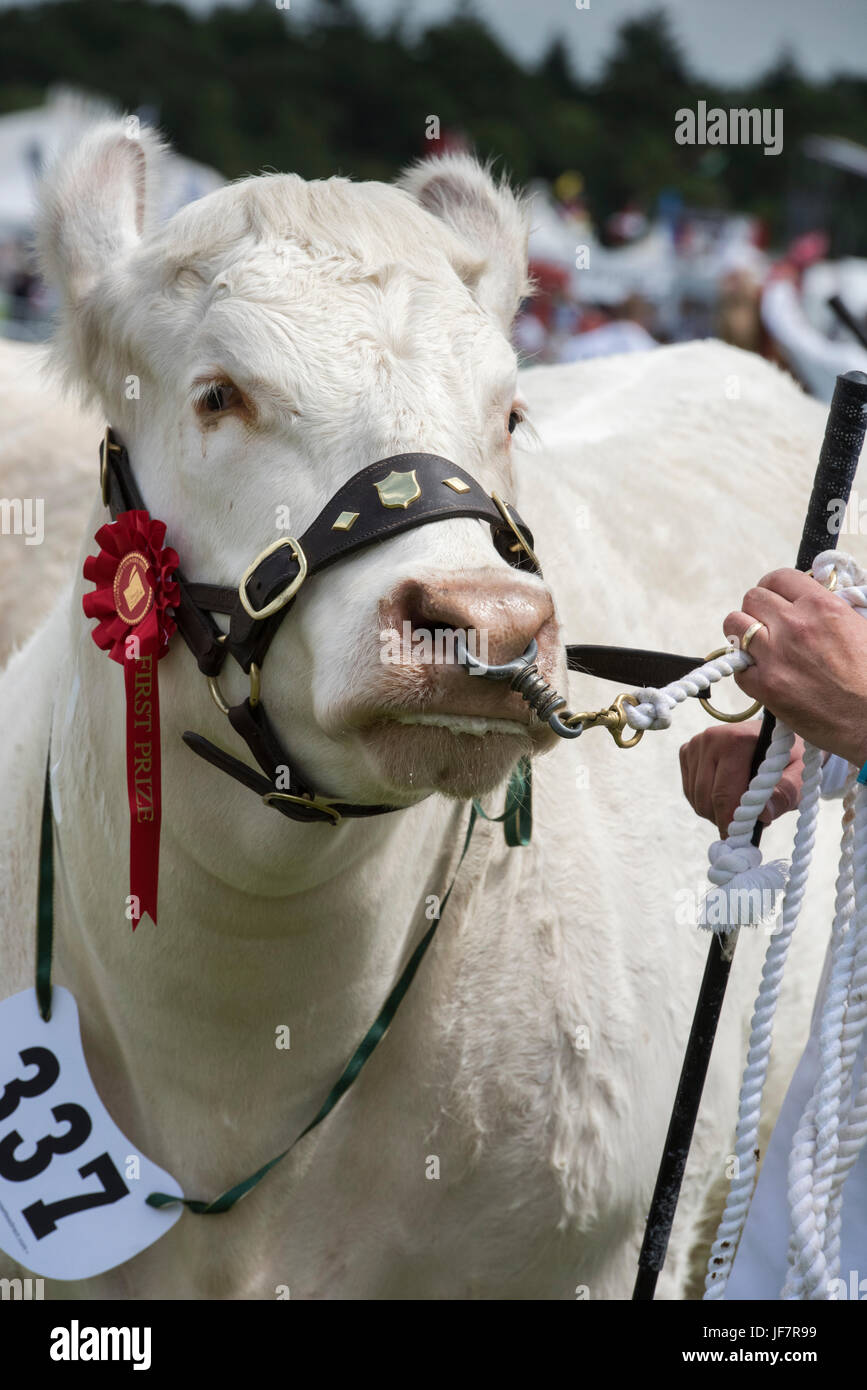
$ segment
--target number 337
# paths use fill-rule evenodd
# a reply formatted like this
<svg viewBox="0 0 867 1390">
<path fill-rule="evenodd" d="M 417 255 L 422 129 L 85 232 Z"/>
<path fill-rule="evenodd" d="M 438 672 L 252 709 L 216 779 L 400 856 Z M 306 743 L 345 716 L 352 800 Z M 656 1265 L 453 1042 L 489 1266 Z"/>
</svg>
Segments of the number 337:
<svg viewBox="0 0 867 1390">
<path fill-rule="evenodd" d="M 32 1152 L 20 1158 L 15 1155 L 25 1141 L 17 1130 L 13 1129 L 0 1138 L 0 1178 L 12 1183 L 26 1181 L 39 1175 L 48 1167 L 54 1156 L 71 1153 L 85 1143 L 93 1129 L 89 1112 L 79 1104 L 68 1102 L 52 1106 L 51 1113 L 58 1124 L 68 1126 L 65 1133 L 46 1136 L 36 1141 Z M 47 1204 L 39 1199 L 21 1212 L 37 1240 L 55 1232 L 57 1220 L 89 1209 L 114 1203 L 128 1194 L 129 1190 L 108 1153 L 103 1153 L 78 1169 L 80 1177 L 96 1176 L 102 1185 L 102 1190 L 71 1197 Z M 25 1049 L 18 1054 L 24 1067 L 36 1067 L 36 1074 L 30 1078 L 10 1080 L 0 1096 L 0 1124 L 14 1113 L 21 1101 L 41 1095 L 52 1087 L 60 1075 L 60 1065 L 55 1054 L 46 1047 L 36 1046 Z"/>
</svg>

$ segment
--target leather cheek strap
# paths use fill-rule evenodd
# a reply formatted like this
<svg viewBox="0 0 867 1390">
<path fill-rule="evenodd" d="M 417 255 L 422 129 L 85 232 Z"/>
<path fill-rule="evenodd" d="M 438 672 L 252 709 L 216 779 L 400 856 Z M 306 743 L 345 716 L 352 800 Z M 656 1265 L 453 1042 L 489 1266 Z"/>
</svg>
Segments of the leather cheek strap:
<svg viewBox="0 0 867 1390">
<path fill-rule="evenodd" d="M 218 676 L 224 665 L 227 653 L 221 641 L 220 629 L 207 611 L 196 602 L 193 592 L 198 586 L 189 582 L 180 568 L 174 574 L 180 590 L 180 602 L 173 615 L 183 639 L 194 656 L 201 671 L 207 676 Z M 99 448 L 103 480 L 103 497 L 114 521 L 120 513 L 131 510 L 149 511 L 134 478 L 126 448 L 117 442 L 110 430 Z M 107 445 L 109 450 L 107 460 L 105 454 Z"/>
</svg>

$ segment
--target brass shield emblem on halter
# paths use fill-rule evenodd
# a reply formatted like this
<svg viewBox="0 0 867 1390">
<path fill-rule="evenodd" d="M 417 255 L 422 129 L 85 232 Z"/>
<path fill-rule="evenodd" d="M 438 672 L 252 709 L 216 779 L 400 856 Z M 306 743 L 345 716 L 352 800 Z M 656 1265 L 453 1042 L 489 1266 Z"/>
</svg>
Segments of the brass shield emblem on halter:
<svg viewBox="0 0 867 1390">
<path fill-rule="evenodd" d="M 393 471 L 380 482 L 374 484 L 378 493 L 382 506 L 388 508 L 406 508 L 421 496 L 421 489 L 414 470 L 402 473 Z"/>
</svg>

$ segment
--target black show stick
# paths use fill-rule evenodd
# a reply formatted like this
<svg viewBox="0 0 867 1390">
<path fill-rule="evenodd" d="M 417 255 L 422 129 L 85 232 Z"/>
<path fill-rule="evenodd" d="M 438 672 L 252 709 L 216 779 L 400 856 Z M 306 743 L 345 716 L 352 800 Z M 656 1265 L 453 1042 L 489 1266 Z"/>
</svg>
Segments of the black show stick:
<svg viewBox="0 0 867 1390">
<path fill-rule="evenodd" d="M 652 1301 L 665 1258 L 738 935 L 729 941 L 724 933 L 713 933 L 642 1244 L 633 1301 Z M 798 570 L 807 571 L 818 553 L 836 547 L 837 536 L 828 529 L 832 503 L 848 502 L 867 428 L 867 374 L 855 371 L 838 376 L 796 563 Z M 776 719 L 766 709 L 752 762 L 751 777 L 755 774 L 771 742 Z M 760 843 L 763 826 L 757 822 L 752 839 L 754 846 Z"/>
</svg>

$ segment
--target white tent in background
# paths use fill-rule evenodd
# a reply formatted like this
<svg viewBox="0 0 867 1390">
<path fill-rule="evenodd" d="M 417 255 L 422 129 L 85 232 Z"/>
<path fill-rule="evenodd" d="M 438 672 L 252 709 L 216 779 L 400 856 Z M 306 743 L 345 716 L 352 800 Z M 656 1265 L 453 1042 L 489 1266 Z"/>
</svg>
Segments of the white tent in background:
<svg viewBox="0 0 867 1390">
<path fill-rule="evenodd" d="M 761 302 L 762 322 L 796 375 L 810 393 L 819 399 L 830 403 L 838 374 L 851 370 L 867 371 L 867 352 L 845 329 L 835 328 L 836 336 L 832 338 L 815 326 L 815 321 L 830 323 L 830 312 L 820 295 L 843 291 L 849 294 L 849 307 L 856 315 L 861 312 L 867 288 L 867 263 L 850 261 L 842 264 L 844 273 L 829 263 L 811 268 L 809 297 L 804 298 L 794 283 L 787 279 L 771 279 L 763 291 Z"/>
<path fill-rule="evenodd" d="M 53 88 L 42 107 L 0 115 L 0 240 L 28 239 L 34 225 L 38 180 L 42 169 L 59 153 L 77 141 L 87 127 L 96 121 L 119 116 L 120 112 L 107 100 L 65 88 Z M 166 164 L 161 213 L 164 218 L 170 216 L 182 206 L 220 187 L 226 180 L 215 169 L 171 153 Z"/>
</svg>

